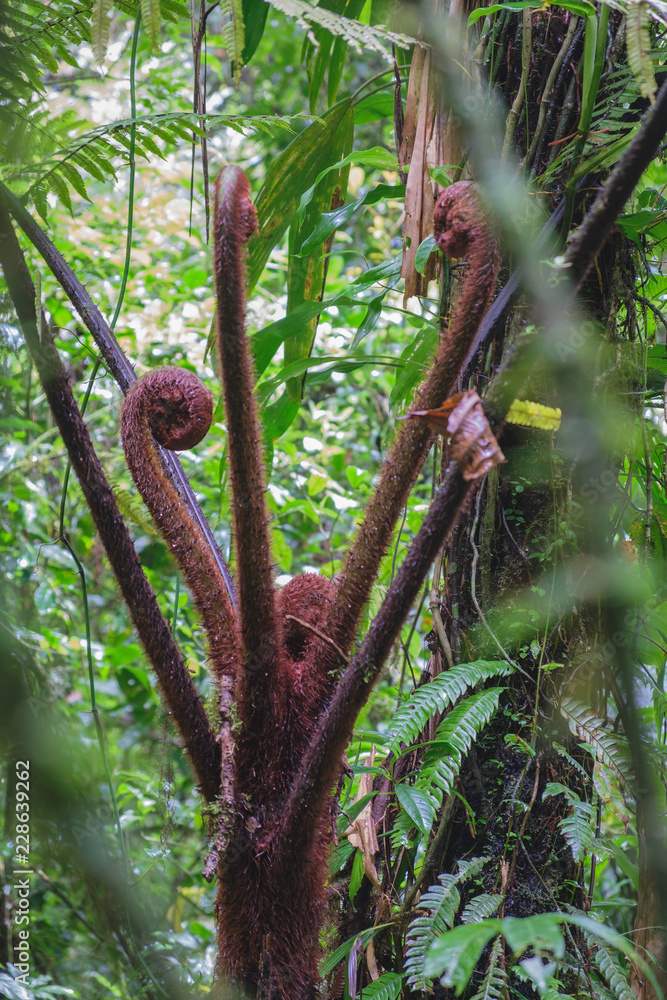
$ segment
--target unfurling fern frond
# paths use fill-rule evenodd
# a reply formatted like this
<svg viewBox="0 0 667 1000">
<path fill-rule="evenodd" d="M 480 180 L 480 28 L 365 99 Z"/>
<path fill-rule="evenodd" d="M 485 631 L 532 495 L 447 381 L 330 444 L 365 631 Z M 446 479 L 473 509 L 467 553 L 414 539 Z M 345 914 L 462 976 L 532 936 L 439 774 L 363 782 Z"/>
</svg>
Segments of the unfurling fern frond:
<svg viewBox="0 0 667 1000">
<path fill-rule="evenodd" d="M 237 87 L 239 83 L 241 71 L 243 64 L 242 58 L 245 45 L 245 29 L 242 0 L 222 0 L 220 7 L 221 12 L 225 20 L 222 30 L 222 34 L 227 55 L 233 68 L 234 82 Z"/>
<path fill-rule="evenodd" d="M 468 690 L 482 681 L 492 677 L 507 676 L 513 672 L 513 668 L 504 661 L 477 661 L 470 663 L 457 665 L 435 677 L 432 681 L 416 690 L 401 707 L 395 715 L 387 734 L 394 752 L 401 743 L 411 744 L 426 726 L 431 716 L 439 712 L 443 712 L 460 698 Z"/>
<path fill-rule="evenodd" d="M 415 44 L 415 38 L 363 23 L 357 20 L 333 13 L 322 6 L 316 6 L 304 0 L 268 0 L 272 7 L 293 18 L 309 33 L 311 26 L 322 27 L 335 36 L 342 38 L 358 52 L 366 50 L 376 52 L 391 60 L 391 44 L 401 48 L 408 48 Z"/>
<path fill-rule="evenodd" d="M 559 820 L 559 826 L 571 850 L 575 862 L 581 862 L 592 851 L 594 836 L 593 823 L 595 815 L 595 810 L 592 804 L 581 800 L 580 796 L 566 786 L 558 782 L 548 782 L 542 798 L 564 794 L 571 809 L 570 813 Z"/>
<path fill-rule="evenodd" d="M 503 938 L 499 935 L 493 943 L 487 971 L 479 991 L 470 1000 L 505 1000 L 507 993 L 508 978 L 500 963 L 503 956 Z"/>
<path fill-rule="evenodd" d="M 406 958 L 405 965 L 408 976 L 408 983 L 414 988 L 422 989 L 429 987 L 429 982 L 424 975 L 424 963 L 427 950 L 434 938 L 452 928 L 460 903 L 460 895 L 457 886 L 478 873 L 489 858 L 482 857 L 466 863 L 460 862 L 458 874 L 443 874 L 439 876 L 440 885 L 431 886 L 421 898 L 417 909 L 430 911 L 417 917 L 412 922 L 406 934 Z"/>
<path fill-rule="evenodd" d="M 411 793 L 410 798 L 418 809 L 420 822 L 416 821 L 415 813 L 407 809 L 401 798 L 403 807 L 395 822 L 391 837 L 392 845 L 396 848 L 407 843 L 410 829 L 417 825 L 423 833 L 432 825 L 445 796 L 450 793 L 460 769 L 464 757 L 480 731 L 495 714 L 503 688 L 492 688 L 473 695 L 459 704 L 443 720 L 437 730 L 435 739 L 430 745 L 423 764 L 412 787 L 405 786 Z"/>
<path fill-rule="evenodd" d="M 637 0 L 628 4 L 626 12 L 626 45 L 629 64 L 639 87 L 641 95 L 652 102 L 657 89 L 651 56 L 651 41 L 649 29 L 649 10 L 647 4 L 641 0 Z"/>
<path fill-rule="evenodd" d="M 566 719 L 571 730 L 578 738 L 590 746 L 596 758 L 612 770 L 623 787 L 631 788 L 633 784 L 633 773 L 629 750 L 625 741 L 611 730 L 610 726 L 596 715 L 590 708 L 567 696 L 561 703 L 560 710 Z"/>
</svg>

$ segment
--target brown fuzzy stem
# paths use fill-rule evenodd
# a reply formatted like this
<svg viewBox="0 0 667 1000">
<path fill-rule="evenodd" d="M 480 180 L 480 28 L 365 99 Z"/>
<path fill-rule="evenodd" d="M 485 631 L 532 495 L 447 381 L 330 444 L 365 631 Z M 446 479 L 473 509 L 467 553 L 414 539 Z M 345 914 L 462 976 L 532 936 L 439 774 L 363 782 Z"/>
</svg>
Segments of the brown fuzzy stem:
<svg viewBox="0 0 667 1000">
<path fill-rule="evenodd" d="M 212 665 L 217 676 L 237 676 L 241 661 L 240 640 L 236 619 L 223 578 L 203 535 L 165 471 L 157 444 L 172 451 L 194 447 L 207 433 L 212 417 L 212 399 L 209 391 L 191 371 L 177 368 L 159 368 L 149 372 L 131 387 L 124 401 L 121 414 L 121 433 L 127 462 L 138 490 L 185 577 L 206 631 Z"/>
<path fill-rule="evenodd" d="M 203 795 L 208 802 L 216 799 L 220 786 L 220 750 L 200 698 L 167 623 L 161 615 L 155 596 L 146 578 L 108 482 L 95 452 L 86 426 L 74 398 L 66 372 L 53 343 L 43 316 L 39 333 L 35 308 L 35 290 L 8 214 L 0 207 L 0 263 L 39 378 L 124 598 L 129 608 L 139 637 L 154 668 L 166 702 L 175 721 L 192 764 Z"/>
<path fill-rule="evenodd" d="M 254 377 L 245 329 L 245 274 L 244 247 L 257 225 L 255 208 L 251 200 L 249 182 L 240 168 L 231 165 L 221 172 L 215 184 L 214 235 L 214 271 L 217 302 L 218 339 L 229 442 L 230 469 L 237 554 L 239 602 L 243 643 L 247 660 L 245 679 L 251 690 L 256 684 L 265 685 L 268 675 L 274 675 L 279 650 L 279 631 L 275 605 L 267 511 L 264 496 L 266 490 L 262 458 L 261 434 L 254 397 Z"/>
<path fill-rule="evenodd" d="M 472 340 L 494 296 L 500 260 L 497 242 L 472 181 L 451 184 L 440 196 L 434 210 L 434 233 L 438 247 L 449 256 L 467 258 L 467 268 L 463 285 L 452 312 L 449 325 L 442 338 L 435 362 L 413 405 L 414 410 L 438 407 L 453 391 Z M 369 503 L 342 570 L 330 619 L 325 630 L 332 641 L 345 650 L 349 649 L 357 630 L 361 616 L 399 516 L 405 504 L 431 443 L 434 432 L 409 420 L 402 427 L 382 471 L 380 482 Z"/>
<path fill-rule="evenodd" d="M 363 706 L 401 629 L 431 564 L 455 523 L 472 484 L 464 480 L 458 466 L 453 466 L 447 474 L 378 612 L 358 651 L 351 660 L 335 690 L 332 700 L 315 733 L 279 823 L 279 855 L 286 875 L 299 856 L 307 855 L 316 831 L 311 817 L 320 816 L 339 772 L 339 763 L 351 734 L 355 719 Z"/>
</svg>

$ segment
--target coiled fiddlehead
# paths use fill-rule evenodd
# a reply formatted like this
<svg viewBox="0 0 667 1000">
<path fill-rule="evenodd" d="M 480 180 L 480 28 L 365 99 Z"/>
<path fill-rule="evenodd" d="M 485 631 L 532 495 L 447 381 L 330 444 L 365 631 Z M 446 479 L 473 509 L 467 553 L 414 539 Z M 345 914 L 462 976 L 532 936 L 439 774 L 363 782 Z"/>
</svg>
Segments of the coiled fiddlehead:
<svg viewBox="0 0 667 1000">
<path fill-rule="evenodd" d="M 158 444 L 170 450 L 193 448 L 208 432 L 212 416 L 212 399 L 209 391 L 194 374 L 186 369 L 164 367 L 150 371 L 133 385 L 125 398 L 121 413 L 121 430 L 126 459 L 133 479 L 161 533 L 175 558 L 191 592 L 206 631 L 213 670 L 218 676 L 236 674 L 240 658 L 236 621 L 225 583 L 200 529 L 189 513 L 165 469 L 159 451 Z"/>
</svg>

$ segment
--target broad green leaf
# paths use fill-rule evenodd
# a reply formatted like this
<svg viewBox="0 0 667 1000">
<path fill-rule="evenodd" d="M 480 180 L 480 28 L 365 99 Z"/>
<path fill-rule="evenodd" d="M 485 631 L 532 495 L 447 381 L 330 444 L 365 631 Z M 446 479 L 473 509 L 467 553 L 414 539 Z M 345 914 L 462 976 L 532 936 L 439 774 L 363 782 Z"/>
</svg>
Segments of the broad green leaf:
<svg viewBox="0 0 667 1000">
<path fill-rule="evenodd" d="M 340 126 L 329 138 L 328 159 L 341 162 L 340 169 L 326 172 L 314 186 L 313 193 L 305 212 L 298 213 L 290 228 L 287 288 L 287 314 L 305 302 L 320 302 L 323 296 L 327 264 L 327 255 L 333 230 L 321 238 L 313 237 L 313 228 L 317 230 L 319 220 L 345 199 L 349 169 L 345 161 L 353 139 L 353 111 L 349 109 Z M 314 342 L 319 316 L 319 311 L 313 317 L 285 339 L 284 366 L 309 356 Z M 302 378 L 287 381 L 287 391 L 293 400 L 300 401 L 304 382 Z"/>
<path fill-rule="evenodd" d="M 488 943 L 500 930 L 501 920 L 492 919 L 476 924 L 460 926 L 444 934 L 431 944 L 426 954 L 425 969 L 426 975 L 433 978 L 441 978 L 444 986 L 454 986 L 457 997 L 461 995 L 466 986 L 483 950 Z"/>
<path fill-rule="evenodd" d="M 245 31 L 242 59 L 243 65 L 247 65 L 252 58 L 263 36 L 267 15 L 270 7 L 266 0 L 243 0 L 242 12 Z"/>
<path fill-rule="evenodd" d="M 565 944 L 560 924 L 563 915 L 556 913 L 548 913 L 522 918 L 507 917 L 501 921 L 501 931 L 510 947 L 516 956 L 520 956 L 529 947 L 542 951 L 548 951 L 560 959 L 565 953 Z"/>
<path fill-rule="evenodd" d="M 436 246 L 435 241 L 435 237 L 431 234 L 424 239 L 416 251 L 415 260 L 415 268 L 419 274 L 424 274 L 429 259 Z"/>
<path fill-rule="evenodd" d="M 397 799 L 417 828 L 424 836 L 428 835 L 435 816 L 435 806 L 426 793 L 402 783 L 397 783 L 395 789 Z"/>
<path fill-rule="evenodd" d="M 301 251 L 302 255 L 309 254 L 319 245 L 330 237 L 334 231 L 345 223 L 365 205 L 372 205 L 388 197 L 401 197 L 404 193 L 404 185 L 391 186 L 382 184 L 371 190 L 361 198 L 347 204 L 331 212 L 327 212 L 321 215 L 313 231 L 304 242 Z"/>
<path fill-rule="evenodd" d="M 342 101 L 328 112 L 321 121 L 315 121 L 303 130 L 272 164 L 268 171 L 256 203 L 260 230 L 250 239 L 248 251 L 248 289 L 252 289 L 259 278 L 273 248 L 279 243 L 294 217 L 302 195 L 315 181 L 321 170 L 326 166 L 332 137 L 341 129 L 345 132 L 348 127 L 348 117 L 351 113 L 351 103 L 349 99 Z"/>
</svg>

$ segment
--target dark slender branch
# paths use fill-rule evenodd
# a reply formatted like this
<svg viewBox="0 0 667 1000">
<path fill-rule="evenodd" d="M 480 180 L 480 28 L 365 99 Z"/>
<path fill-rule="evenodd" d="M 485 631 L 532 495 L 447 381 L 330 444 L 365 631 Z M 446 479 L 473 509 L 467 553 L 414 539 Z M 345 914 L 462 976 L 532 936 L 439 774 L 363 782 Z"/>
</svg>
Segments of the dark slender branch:
<svg viewBox="0 0 667 1000">
<path fill-rule="evenodd" d="M 656 154 L 667 129 L 667 80 L 661 87 L 654 103 L 647 113 L 631 144 L 617 164 L 582 223 L 569 242 L 565 255 L 564 266 L 568 268 L 570 277 L 578 290 L 612 229 L 625 204 Z"/>
<path fill-rule="evenodd" d="M 154 668 L 165 698 L 192 763 L 203 795 L 208 802 L 216 799 L 220 786 L 220 751 L 202 702 L 167 623 L 162 616 L 112 492 L 93 447 L 88 431 L 74 398 L 67 374 L 50 335 L 43 312 L 39 332 L 35 307 L 35 289 L 8 214 L 0 205 L 0 262 L 28 347 L 45 393 L 124 598 L 129 608 L 139 637 Z"/>
<path fill-rule="evenodd" d="M 4 201 L 6 208 L 41 255 L 84 322 L 98 347 L 106 365 L 124 394 L 136 380 L 136 375 L 128 359 L 118 344 L 109 326 L 86 290 L 55 246 L 21 203 L 4 184 L 0 183 L 0 202 Z M 174 453 L 162 450 L 162 459 L 178 490 L 203 534 L 223 577 L 233 606 L 235 602 L 234 587 L 227 567 L 210 528 L 178 459 Z"/>
</svg>

